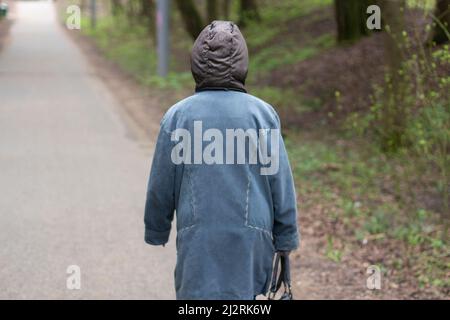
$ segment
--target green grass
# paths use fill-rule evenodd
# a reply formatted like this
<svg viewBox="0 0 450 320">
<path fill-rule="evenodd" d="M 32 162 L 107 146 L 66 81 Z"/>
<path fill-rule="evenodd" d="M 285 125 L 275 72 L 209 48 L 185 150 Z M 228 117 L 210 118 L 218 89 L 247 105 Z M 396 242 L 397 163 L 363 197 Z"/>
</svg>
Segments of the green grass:
<svg viewBox="0 0 450 320">
<path fill-rule="evenodd" d="M 260 76 L 268 76 L 270 72 L 284 66 L 291 65 L 298 63 L 313 57 L 324 50 L 332 47 L 335 43 L 334 36 L 330 34 L 324 34 L 319 37 L 311 39 L 306 39 L 300 43 L 296 37 L 298 30 L 288 30 L 285 24 L 294 19 L 301 19 L 316 10 L 330 6 L 333 0 L 305 0 L 301 1 L 293 0 L 283 0 L 275 3 L 271 2 L 265 5 L 261 4 L 260 9 L 261 21 L 258 23 L 251 23 L 244 28 L 243 31 L 250 53 L 250 59 L 248 83 L 255 83 Z"/>
<path fill-rule="evenodd" d="M 334 36 L 330 34 L 326 34 L 311 40 L 307 43 L 305 43 L 300 46 L 296 43 L 290 41 L 282 43 L 276 46 L 267 47 L 252 55 L 250 61 L 249 69 L 253 74 L 263 74 L 269 72 L 282 66 L 295 64 L 305 60 L 314 56 L 326 49 L 333 47 L 334 43 Z"/>
<path fill-rule="evenodd" d="M 249 48 L 255 48 L 263 45 L 274 39 L 276 36 L 285 31 L 282 26 L 291 19 L 300 18 L 310 14 L 312 11 L 329 6 L 333 3 L 333 0 L 284 0 L 275 2 L 271 1 L 270 0 L 269 5 L 264 5 L 260 7 L 260 12 L 262 23 L 255 23 L 248 25 L 245 29 L 245 34 Z"/>
<path fill-rule="evenodd" d="M 343 253 L 341 250 L 336 248 L 335 245 L 334 240 L 332 236 L 329 236 L 327 240 L 327 244 L 325 254 L 327 258 L 337 263 L 341 262 Z"/>
<path fill-rule="evenodd" d="M 144 85 L 157 87 L 163 89 L 181 89 L 191 85 L 193 81 L 190 72 L 170 72 L 166 79 L 156 76 L 157 57 L 155 45 L 153 39 L 146 28 L 141 24 L 136 23 L 132 25 L 126 21 L 126 17 L 122 16 L 113 17 L 107 16 L 98 19 L 96 28 L 91 28 L 89 21 L 85 16 L 82 21 L 82 32 L 93 39 L 108 59 L 111 59 L 132 75 Z M 170 62 L 172 68 L 177 68 L 178 62 L 174 56 Z"/>
<path fill-rule="evenodd" d="M 414 169 L 414 162 L 409 158 L 389 158 L 365 145 L 335 137 L 338 141 L 332 139 L 333 135 L 325 133 L 318 137 L 300 131 L 288 130 L 286 134 L 286 144 L 299 196 L 303 200 L 299 204 L 300 214 L 306 214 L 311 206 L 319 203 L 328 216 L 321 218 L 330 219 L 343 226 L 344 232 L 333 233 L 333 237 L 328 237 L 324 255 L 334 262 L 340 262 L 345 252 L 359 246 L 366 238 L 382 247 L 387 242 L 398 241 L 407 249 L 397 250 L 400 258 L 396 260 L 385 256 L 383 263 L 395 268 L 405 264 L 412 264 L 417 272 L 416 279 L 422 286 L 448 287 L 450 283 L 446 277 L 449 262 L 448 258 L 449 246 L 442 239 L 442 230 L 438 217 L 438 213 L 421 207 L 419 203 L 406 202 L 401 195 L 406 190 L 393 188 L 386 194 L 386 185 L 399 178 L 398 170 L 406 175 L 411 175 L 410 169 Z M 330 140 L 322 139 L 326 135 Z M 405 252 L 415 252 L 409 255 Z M 337 246 L 337 239 L 341 245 Z"/>
<path fill-rule="evenodd" d="M 262 86 L 251 83 L 247 85 L 249 93 L 262 99 L 276 108 L 280 115 L 284 113 L 292 115 L 300 115 L 303 113 L 319 110 L 323 104 L 320 98 L 305 98 L 300 91 L 288 88 L 281 88 L 273 86 Z"/>
</svg>

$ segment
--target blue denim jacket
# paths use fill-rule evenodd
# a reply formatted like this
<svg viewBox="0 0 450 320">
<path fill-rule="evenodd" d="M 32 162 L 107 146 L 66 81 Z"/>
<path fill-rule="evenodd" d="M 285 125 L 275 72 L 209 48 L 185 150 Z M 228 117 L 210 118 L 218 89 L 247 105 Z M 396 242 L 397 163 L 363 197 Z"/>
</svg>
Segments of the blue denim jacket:
<svg viewBox="0 0 450 320">
<path fill-rule="evenodd" d="M 226 129 L 280 129 L 279 117 L 270 105 L 248 93 L 226 90 L 205 90 L 197 93 L 179 102 L 169 109 L 163 118 L 154 156 L 148 186 L 145 214 L 145 242 L 154 245 L 164 245 L 168 240 L 172 221 L 176 210 L 177 236 L 177 263 L 175 273 L 177 299 L 252 299 L 256 295 L 266 293 L 271 276 L 273 255 L 276 250 L 294 250 L 298 245 L 296 198 L 291 170 L 281 134 L 276 135 L 278 146 L 278 169 L 275 174 L 261 175 L 262 163 L 252 164 L 247 153 L 244 163 L 237 161 L 237 153 L 229 158 L 236 162 L 230 164 L 210 163 L 190 161 L 173 161 L 174 149 L 179 142 L 175 133 L 178 128 L 194 137 L 195 131 L 194 123 L 202 123 L 203 133 L 212 128 L 226 136 Z M 196 152 L 193 140 L 190 146 L 192 158 Z M 203 151 L 210 142 L 204 140 L 200 146 Z"/>
</svg>

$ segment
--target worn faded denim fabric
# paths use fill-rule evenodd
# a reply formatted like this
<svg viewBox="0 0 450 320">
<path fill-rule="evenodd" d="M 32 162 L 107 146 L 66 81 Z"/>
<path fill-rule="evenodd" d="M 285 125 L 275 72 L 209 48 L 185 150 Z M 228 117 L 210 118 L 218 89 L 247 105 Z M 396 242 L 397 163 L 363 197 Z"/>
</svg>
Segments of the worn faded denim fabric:
<svg viewBox="0 0 450 320">
<path fill-rule="evenodd" d="M 267 291 L 271 273 L 274 250 L 294 250 L 298 244 L 296 217 L 296 200 L 291 170 L 280 134 L 279 169 L 276 175 L 260 175 L 260 165 L 240 164 L 174 164 L 171 159 L 171 152 L 176 142 L 171 141 L 171 133 L 177 128 L 185 128 L 193 135 L 193 121 L 202 120 L 204 129 L 216 128 L 222 131 L 232 128 L 280 128 L 278 118 L 274 110 L 266 103 L 248 94 L 234 91 L 214 91 L 199 92 L 173 106 L 163 118 L 155 152 L 149 181 L 145 214 L 145 239 L 149 244 L 158 245 L 165 244 L 168 240 L 171 224 L 175 209 L 177 214 L 177 264 L 175 274 L 177 299 L 252 299 L 254 295 L 262 294 Z"/>
<path fill-rule="evenodd" d="M 198 92 L 172 106 L 163 117 L 155 151 L 149 180 L 145 210 L 145 242 L 154 245 L 164 245 L 168 240 L 172 221 L 176 210 L 177 238 L 177 262 L 175 274 L 176 299 L 252 299 L 257 295 L 266 293 L 270 282 L 274 252 L 278 250 L 290 251 L 298 247 L 298 240 L 296 200 L 292 174 L 281 134 L 276 135 L 279 146 L 279 168 L 275 175 L 261 175 L 262 163 L 250 164 L 247 156 L 244 164 L 237 164 L 235 155 L 234 164 L 198 164 L 174 163 L 171 157 L 172 149 L 179 142 L 171 138 L 176 129 L 186 129 L 194 138 L 194 121 L 202 121 L 203 134 L 207 129 L 217 129 L 226 137 L 225 130 L 230 129 L 280 129 L 279 119 L 273 108 L 265 102 L 243 91 L 243 87 L 229 86 L 228 91 L 226 84 L 204 81 L 209 71 L 201 77 L 197 75 L 196 79 L 208 85 L 197 87 Z M 225 22 L 217 22 L 205 28 L 208 41 L 213 41 L 216 33 L 223 39 L 232 32 L 235 40 L 224 43 L 233 43 L 242 38 L 236 26 L 229 28 Z M 209 144 L 203 141 L 202 150 Z M 191 154 L 194 155 L 194 145 Z"/>
</svg>

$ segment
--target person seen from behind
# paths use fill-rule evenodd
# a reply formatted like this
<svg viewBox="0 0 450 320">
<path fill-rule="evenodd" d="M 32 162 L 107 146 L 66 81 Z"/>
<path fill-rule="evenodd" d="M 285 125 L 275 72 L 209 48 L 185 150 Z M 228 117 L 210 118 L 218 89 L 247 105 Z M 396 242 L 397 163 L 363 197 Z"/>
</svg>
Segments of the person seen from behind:
<svg viewBox="0 0 450 320">
<path fill-rule="evenodd" d="M 177 260 L 175 271 L 175 286 L 177 299 L 233 299 L 246 300 L 267 292 L 271 280 L 274 252 L 290 252 L 298 247 L 299 240 L 295 189 L 292 174 L 280 129 L 280 120 L 274 108 L 262 100 L 247 93 L 245 83 L 248 67 L 248 52 L 246 43 L 238 27 L 230 21 L 214 21 L 203 30 L 195 41 L 191 55 L 191 70 L 196 83 L 195 94 L 177 103 L 168 110 L 162 119 L 148 184 L 145 212 L 145 241 L 152 245 L 163 245 L 168 242 L 172 219 L 176 211 L 176 234 Z"/>
</svg>

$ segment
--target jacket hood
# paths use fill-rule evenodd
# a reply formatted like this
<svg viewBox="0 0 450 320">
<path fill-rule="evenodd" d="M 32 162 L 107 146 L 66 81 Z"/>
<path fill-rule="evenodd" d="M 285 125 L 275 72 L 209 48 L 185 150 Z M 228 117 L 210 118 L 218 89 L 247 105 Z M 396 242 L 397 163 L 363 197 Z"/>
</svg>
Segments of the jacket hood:
<svg viewBox="0 0 450 320">
<path fill-rule="evenodd" d="M 248 49 L 244 38 L 236 24 L 229 21 L 214 21 L 205 27 L 197 38 L 194 44 L 191 55 L 191 70 L 196 83 L 196 92 L 205 89 L 218 89 L 222 88 L 242 91 L 246 92 L 245 87 L 245 81 L 248 70 Z"/>
</svg>

